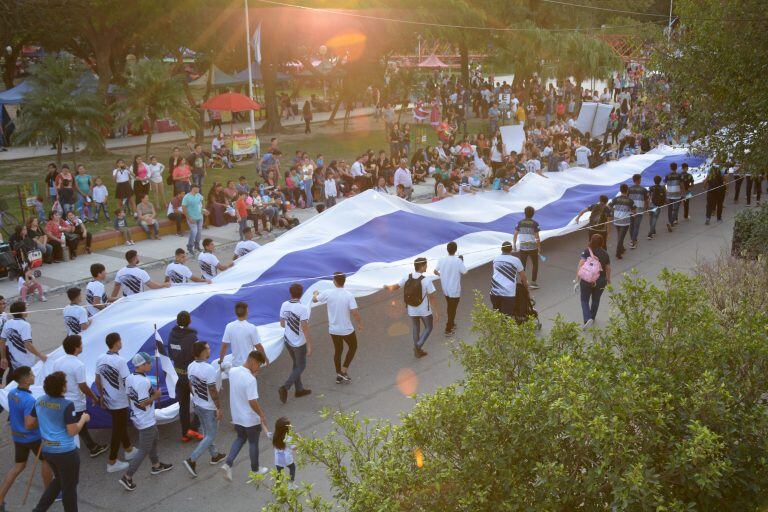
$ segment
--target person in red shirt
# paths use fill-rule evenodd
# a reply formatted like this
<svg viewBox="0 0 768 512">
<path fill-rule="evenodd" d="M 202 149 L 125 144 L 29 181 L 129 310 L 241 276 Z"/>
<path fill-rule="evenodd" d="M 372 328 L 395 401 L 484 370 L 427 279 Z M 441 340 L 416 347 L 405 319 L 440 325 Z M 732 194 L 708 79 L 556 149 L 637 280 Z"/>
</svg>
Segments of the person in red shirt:
<svg viewBox="0 0 768 512">
<path fill-rule="evenodd" d="M 45 226 L 45 232 L 48 237 L 48 241 L 53 247 L 54 260 L 63 260 L 63 251 L 62 236 L 64 236 L 66 245 L 69 250 L 70 259 L 74 258 L 79 238 L 74 235 L 75 228 L 63 220 L 61 214 L 57 211 L 53 211 L 49 216 L 49 220 Z"/>
<path fill-rule="evenodd" d="M 239 229 L 239 233 L 240 241 L 244 240 L 244 231 L 248 226 L 248 213 L 249 209 L 246 201 L 247 197 L 247 193 L 243 191 L 238 193 L 238 198 L 235 203 L 235 207 Z"/>
</svg>

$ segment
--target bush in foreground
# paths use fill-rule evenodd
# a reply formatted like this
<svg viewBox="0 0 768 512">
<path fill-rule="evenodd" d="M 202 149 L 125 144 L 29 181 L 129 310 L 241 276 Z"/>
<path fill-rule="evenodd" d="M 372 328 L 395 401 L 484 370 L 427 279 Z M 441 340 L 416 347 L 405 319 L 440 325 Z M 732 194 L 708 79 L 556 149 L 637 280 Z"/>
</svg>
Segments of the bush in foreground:
<svg viewBox="0 0 768 512">
<path fill-rule="evenodd" d="M 768 377 L 767 309 L 754 307 L 751 294 L 732 301 L 726 312 L 713 303 L 720 282 L 663 271 L 658 288 L 641 279 L 626 279 L 612 298 L 614 313 L 605 329 L 586 336 L 574 325 L 558 320 L 548 334 L 537 338 L 530 325 L 519 327 L 478 302 L 474 312 L 475 344 L 457 343 L 456 354 L 466 373 L 462 381 L 420 398 L 412 411 L 402 417 L 402 424 L 358 418 L 354 413 L 333 412 L 334 431 L 325 437 L 299 439 L 303 461 L 325 467 L 335 499 L 335 506 L 313 495 L 309 486 L 293 491 L 280 481 L 273 488 L 275 501 L 264 510 L 432 511 L 713 510 L 756 510 L 766 501 L 768 420 L 762 399 Z M 766 278 L 768 270 L 756 263 L 753 271 Z M 718 274 L 735 267 L 724 265 Z"/>
</svg>

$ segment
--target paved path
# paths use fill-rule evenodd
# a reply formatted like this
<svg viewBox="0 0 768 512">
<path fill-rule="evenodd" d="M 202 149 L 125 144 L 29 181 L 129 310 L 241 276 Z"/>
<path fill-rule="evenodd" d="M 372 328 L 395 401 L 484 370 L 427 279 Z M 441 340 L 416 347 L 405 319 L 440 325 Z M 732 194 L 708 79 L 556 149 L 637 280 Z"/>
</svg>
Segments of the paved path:
<svg viewBox="0 0 768 512">
<path fill-rule="evenodd" d="M 11 147 L 7 152 L 0 152 L 0 161 L 7 161 L 46 156 L 56 156 L 56 149 L 52 150 L 47 144 L 43 146 L 31 146 Z M 144 147 L 146 140 L 145 135 L 114 138 L 105 140 L 105 145 L 108 150 L 131 147 Z M 155 144 L 186 140 L 190 137 L 186 132 L 180 131 L 154 133 L 151 141 Z M 294 116 L 289 119 L 282 119 L 283 127 L 303 126 L 303 121 L 300 116 Z M 367 116 L 373 114 L 374 109 L 369 107 L 355 109 L 350 113 L 351 117 Z M 330 112 L 313 113 L 313 124 L 324 122 L 330 118 Z M 250 122 L 241 122 L 233 124 L 236 131 L 250 128 Z M 340 110 L 337 116 L 338 122 L 343 122 L 344 111 Z M 261 120 L 255 124 L 257 130 L 261 128 L 266 121 Z M 205 129 L 205 137 L 213 137 L 213 132 L 209 129 Z M 228 124 L 224 129 L 225 134 L 230 133 Z M 268 139 L 262 140 L 262 144 L 270 142 Z"/>
<path fill-rule="evenodd" d="M 288 374 L 290 359 L 282 356 L 259 377 L 260 401 L 271 424 L 280 416 L 288 416 L 296 429 L 303 434 L 326 433 L 331 426 L 316 413 L 323 407 L 357 410 L 363 415 L 399 420 L 397 415 L 412 408 L 413 400 L 399 392 L 394 382 L 399 370 L 411 368 L 418 378 L 417 393 L 428 393 L 461 377 L 462 371 L 451 357 L 449 343 L 436 331 L 427 343 L 428 358 L 413 360 L 408 319 L 405 315 L 400 293 L 381 292 L 358 301 L 365 328 L 359 333 L 360 347 L 349 372 L 355 381 L 346 387 L 334 384 L 332 351 L 324 308 L 314 308 L 310 332 L 315 346 L 303 381 L 314 391 L 311 396 L 297 400 L 291 397 L 285 406 L 278 403 L 277 388 Z M 269 493 L 245 484 L 248 465 L 246 451 L 240 453 L 234 468 L 235 482 L 227 483 L 217 469 L 200 460 L 199 478 L 193 480 L 180 464 L 193 448 L 178 441 L 178 423 L 161 427 L 160 459 L 175 464 L 173 471 L 152 477 L 146 462 L 134 478 L 140 489 L 130 495 L 117 484 L 118 475 L 106 473 L 104 455 L 94 460 L 82 454 L 79 494 L 81 511 L 156 511 L 179 510 L 199 511 L 218 510 L 259 510 L 269 498 Z M 619 282 L 621 273 L 634 269 L 653 281 L 663 267 L 686 271 L 693 267 L 697 259 L 713 257 L 729 247 L 734 214 L 740 208 L 727 204 L 724 223 L 705 226 L 703 221 L 704 197 L 692 201 L 693 221 L 683 221 L 672 235 L 662 228 L 655 241 L 640 240 L 639 249 L 628 251 L 623 260 L 612 262 L 615 282 Z M 581 321 L 579 300 L 572 292 L 572 281 L 578 256 L 584 246 L 585 234 L 576 233 L 546 241 L 543 248 L 549 259 L 540 268 L 539 289 L 534 296 L 546 331 L 557 313 L 572 321 Z M 464 279 L 464 296 L 458 310 L 458 339 L 471 340 L 469 318 L 472 302 L 472 290 L 478 290 L 487 298 L 490 268 L 484 266 L 470 272 Z M 35 339 L 46 351 L 55 348 L 64 334 L 60 311 L 33 314 L 31 319 Z M 323 472 L 316 468 L 305 467 L 298 470 L 298 479 L 314 483 L 321 492 L 327 493 L 327 481 Z M 3 428 L 0 437 L 0 473 L 5 473 L 12 455 L 7 428 Z M 227 412 L 218 434 L 217 445 L 222 452 L 227 450 L 234 437 Z M 15 485 L 7 500 L 9 510 L 18 510 L 28 472 L 23 474 L 23 482 Z M 262 465 L 272 466 L 273 452 L 263 437 L 260 451 Z M 42 492 L 37 477 L 33 483 L 27 508 L 31 508 Z M 596 326 L 603 326 L 610 307 L 609 298 L 605 295 Z M 101 442 L 108 440 L 108 431 L 97 431 L 94 436 Z M 47 304 L 60 308 L 65 302 L 61 295 Z M 161 271 L 154 270 L 150 273 L 157 279 Z M 642 227 L 647 229 L 647 216 Z M 51 510 L 61 510 L 60 504 Z"/>
</svg>

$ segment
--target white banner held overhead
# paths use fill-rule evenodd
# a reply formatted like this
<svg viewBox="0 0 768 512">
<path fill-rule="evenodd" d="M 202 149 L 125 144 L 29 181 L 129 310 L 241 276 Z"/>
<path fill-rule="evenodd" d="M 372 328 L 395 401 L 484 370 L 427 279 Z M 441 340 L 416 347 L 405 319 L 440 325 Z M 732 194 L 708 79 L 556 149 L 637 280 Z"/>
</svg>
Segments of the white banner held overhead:
<svg viewBox="0 0 768 512">
<path fill-rule="evenodd" d="M 513 151 L 519 154 L 522 152 L 524 145 L 526 139 L 524 129 L 522 124 L 513 125 L 501 126 L 500 129 L 501 137 L 506 149 L 507 155 Z"/>
</svg>

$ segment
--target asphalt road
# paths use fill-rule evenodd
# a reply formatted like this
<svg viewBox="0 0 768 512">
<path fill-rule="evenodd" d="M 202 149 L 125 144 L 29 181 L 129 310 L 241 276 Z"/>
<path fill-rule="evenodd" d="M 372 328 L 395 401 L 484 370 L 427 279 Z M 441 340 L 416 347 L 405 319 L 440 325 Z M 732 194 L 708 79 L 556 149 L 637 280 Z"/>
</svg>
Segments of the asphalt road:
<svg viewBox="0 0 768 512">
<path fill-rule="evenodd" d="M 311 325 L 313 350 L 303 381 L 314 393 L 298 400 L 291 396 L 286 406 L 279 403 L 277 389 L 287 375 L 290 365 L 289 357 L 281 357 L 265 369 L 259 379 L 260 401 L 271 425 L 280 416 L 288 416 L 296 430 L 305 435 L 328 432 L 330 424 L 317 413 L 323 407 L 360 411 L 361 415 L 394 420 L 412 407 L 413 399 L 405 396 L 396 384 L 398 372 L 412 370 L 416 376 L 411 382 L 418 394 L 427 393 L 462 377 L 462 369 L 451 362 L 450 343 L 441 335 L 445 314 L 425 346 L 430 355 L 419 360 L 413 358 L 409 321 L 404 311 L 401 292 L 382 292 L 358 300 L 365 328 L 358 333 L 359 349 L 349 372 L 353 379 L 351 385 L 336 385 L 332 359 L 332 346 L 327 331 L 327 318 L 323 307 L 313 310 Z M 139 492 L 128 493 L 116 482 L 121 474 L 106 474 L 106 454 L 91 460 L 82 452 L 79 494 L 80 510 L 134 511 L 139 510 L 212 510 L 223 506 L 230 510 L 258 510 L 270 497 L 267 492 L 246 484 L 248 465 L 247 449 L 241 451 L 234 468 L 234 483 L 226 482 L 217 468 L 208 465 L 206 455 L 198 461 L 199 477 L 193 480 L 181 464 L 194 447 L 180 442 L 178 424 L 161 426 L 160 460 L 176 465 L 172 471 L 156 476 L 149 475 L 149 461 L 145 462 L 134 478 Z M 646 241 L 647 221 L 645 217 L 638 249 L 627 251 L 623 260 L 612 260 L 614 282 L 619 283 L 619 274 L 633 270 L 652 280 L 663 267 L 685 271 L 691 269 L 699 259 L 710 258 L 729 248 L 734 215 L 741 207 L 727 202 L 723 224 L 704 225 L 704 197 L 698 197 L 692 206 L 692 221 L 682 221 L 673 233 L 668 233 L 660 219 L 657 240 Z M 557 313 L 572 321 L 581 321 L 580 304 L 571 287 L 578 258 L 586 242 L 583 232 L 570 235 L 546 241 L 543 250 L 549 260 L 540 266 L 539 289 L 534 294 L 545 331 Z M 489 267 L 485 266 L 468 273 L 463 282 L 464 295 L 459 307 L 457 339 L 471 340 L 469 320 L 472 303 L 472 290 L 479 290 L 486 299 L 489 286 Z M 64 331 L 60 311 L 33 314 L 31 318 L 34 339 L 45 350 L 53 349 L 61 340 Z M 0 434 L 0 474 L 4 474 L 11 463 L 13 453 L 8 430 L 4 428 Z M 315 483 L 321 492 L 327 492 L 327 479 L 318 468 L 299 468 L 297 480 Z M 234 436 L 227 412 L 221 423 L 217 441 L 218 450 L 226 453 Z M 27 469 L 7 497 L 8 510 L 18 510 L 28 476 Z M 272 467 L 273 455 L 266 438 L 261 438 L 261 464 Z M 31 508 L 41 494 L 40 479 L 35 477 L 26 508 Z M 609 297 L 605 294 L 596 326 L 602 326 L 610 308 Z M 64 306 L 67 298 L 58 295 L 46 303 L 46 307 Z M 108 443 L 109 431 L 95 431 L 95 439 Z M 155 270 L 152 278 L 159 279 L 161 271 Z M 57 503 L 51 510 L 62 510 Z M 613 258 L 612 238 L 609 246 Z"/>
</svg>

